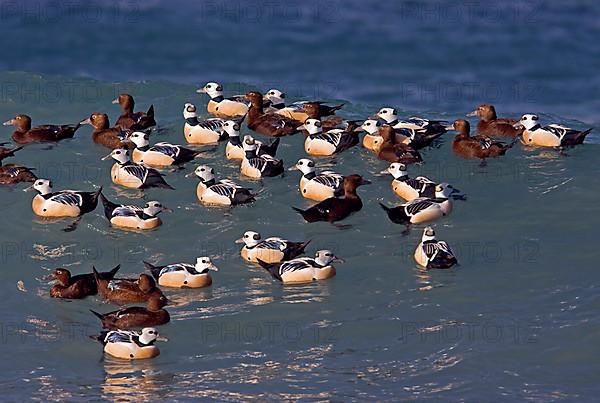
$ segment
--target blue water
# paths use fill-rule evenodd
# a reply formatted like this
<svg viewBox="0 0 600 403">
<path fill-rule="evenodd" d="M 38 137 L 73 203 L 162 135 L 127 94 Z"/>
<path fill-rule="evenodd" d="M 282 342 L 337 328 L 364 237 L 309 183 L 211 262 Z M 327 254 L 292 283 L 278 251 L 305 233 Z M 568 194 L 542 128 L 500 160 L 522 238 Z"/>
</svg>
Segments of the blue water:
<svg viewBox="0 0 600 403">
<path fill-rule="evenodd" d="M 184 178 L 187 170 L 165 173 L 176 191 L 148 190 L 146 200 L 157 199 L 175 210 L 158 231 L 141 234 L 110 229 L 100 210 L 86 216 L 75 233 L 62 233 L 65 222 L 49 223 L 33 217 L 22 187 L 0 189 L 4 229 L 0 232 L 2 314 L 0 381 L 3 401 L 32 399 L 103 400 L 127 399 L 304 400 L 592 400 L 598 395 L 598 338 L 600 334 L 596 233 L 599 184 L 598 133 L 591 133 L 585 145 L 566 153 L 517 147 L 485 168 L 453 156 L 448 143 L 424 153 L 426 163 L 410 172 L 452 182 L 470 196 L 447 218 L 436 223 L 437 233 L 455 247 L 462 265 L 448 272 L 420 272 L 411 257 L 422 230 L 419 226 L 406 236 L 383 215 L 377 203 L 399 204 L 389 189 L 390 178 L 376 176 L 386 165 L 358 148 L 317 164 L 346 174 L 360 172 L 375 183 L 359 191 L 366 207 L 345 222 L 352 227 L 342 230 L 326 224 L 306 225 L 288 206 L 308 206 L 297 193 L 297 175 L 248 184 L 261 192 L 255 205 L 227 211 L 197 205 L 194 179 Z M 564 122 L 580 129 L 599 125 L 600 5 L 590 0 L 561 4 L 549 1 L 497 2 L 412 1 L 375 3 L 356 1 L 289 2 L 213 1 L 193 2 L 156 0 L 143 2 L 3 2 L 0 6 L 0 119 L 4 121 L 17 113 L 29 113 L 36 123 L 76 122 L 96 111 L 108 112 L 114 122 L 119 110 L 109 102 L 121 91 L 133 93 L 139 110 L 155 104 L 160 131 L 153 139 L 182 143 L 181 105 L 190 100 L 202 108 L 207 99 L 193 91 L 208 81 L 219 81 L 230 95 L 252 88 L 284 90 L 291 99 L 344 100 L 343 117 L 364 118 L 386 105 L 396 106 L 404 117 L 414 114 L 451 120 L 465 115 L 483 101 L 495 104 L 500 116 L 538 113 L 545 122 Z M 102 357 L 100 346 L 86 338 L 100 329 L 88 309 L 106 311 L 115 308 L 94 298 L 73 302 L 49 300 L 45 275 L 59 265 L 80 273 L 121 263 L 125 274 L 140 273 L 142 259 L 161 262 L 192 261 L 200 254 L 211 255 L 220 269 L 210 290 L 167 291 L 173 322 L 159 329 L 170 340 L 160 345 L 162 354 L 151 362 L 121 363 Z M 248 229 L 295 239 L 314 239 L 310 251 L 327 247 L 346 260 L 334 280 L 300 287 L 282 287 L 257 268 L 243 264 L 233 241 Z M 142 194 L 110 185 L 109 164 L 99 160 L 107 151 L 92 144 L 86 127 L 75 138 L 52 147 L 33 145 L 20 152 L 14 161 L 37 167 L 39 175 L 52 178 L 56 187 L 85 189 L 103 185 L 109 198 L 135 202 Z M 205 158 L 220 176 L 239 180 L 237 164 L 223 161 L 223 143 Z M 301 137 L 284 138 L 279 155 L 289 165 L 303 155 Z M 10 128 L 0 128 L 0 138 L 9 139 Z"/>
</svg>

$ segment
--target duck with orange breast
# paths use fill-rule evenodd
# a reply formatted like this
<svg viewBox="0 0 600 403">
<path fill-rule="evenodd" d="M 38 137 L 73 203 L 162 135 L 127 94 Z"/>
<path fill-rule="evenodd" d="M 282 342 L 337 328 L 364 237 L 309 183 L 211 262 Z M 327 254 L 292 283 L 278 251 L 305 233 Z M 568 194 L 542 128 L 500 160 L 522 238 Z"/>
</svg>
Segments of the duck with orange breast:
<svg viewBox="0 0 600 403">
<path fill-rule="evenodd" d="M 220 84 L 213 82 L 209 82 L 195 92 L 208 94 L 210 99 L 207 105 L 207 109 L 208 113 L 224 118 L 239 117 L 247 115 L 250 104 L 249 100 L 243 95 L 236 95 L 231 97 L 225 98 L 223 94 L 223 88 Z"/>
<path fill-rule="evenodd" d="M 454 253 L 446 241 L 436 239 L 436 234 L 432 227 L 426 227 L 423 232 L 422 239 L 414 253 L 414 259 L 419 265 L 426 269 L 447 269 L 457 264 L 458 261 Z"/>
<path fill-rule="evenodd" d="M 320 120 L 314 119 L 307 119 L 303 126 L 299 127 L 300 130 L 306 130 L 308 133 L 304 144 L 305 152 L 310 155 L 321 156 L 330 156 L 334 154 L 340 153 L 353 147 L 359 143 L 359 134 L 354 128 L 344 129 L 336 129 L 330 130 L 324 133 L 322 129 L 322 124 Z"/>
<path fill-rule="evenodd" d="M 209 271 L 218 271 L 218 268 L 214 265 L 209 257 L 198 257 L 195 264 L 185 263 L 178 263 L 161 266 L 155 266 L 145 261 L 144 262 L 145 267 L 150 271 L 160 286 L 179 288 L 201 288 L 210 286 L 212 283 L 212 278 Z"/>
<path fill-rule="evenodd" d="M 223 128 L 224 132 L 228 135 L 229 142 L 228 140 L 226 147 L 226 158 L 229 160 L 243 160 L 245 154 L 240 136 L 240 124 L 234 121 L 230 120 L 224 123 Z M 258 156 L 265 154 L 275 157 L 280 142 L 280 138 L 276 138 L 267 144 L 255 139 L 257 146 L 256 152 Z"/>
<path fill-rule="evenodd" d="M 217 182 L 215 179 L 214 169 L 205 165 L 201 165 L 196 168 L 194 172 L 187 175 L 187 177 L 195 175 L 201 180 L 197 187 L 196 192 L 199 201 L 207 205 L 213 205 L 230 206 L 248 203 L 255 201 L 255 196 L 249 189 L 245 188 L 230 180 L 225 179 Z"/>
<path fill-rule="evenodd" d="M 408 176 L 406 165 L 399 163 L 392 163 L 387 169 L 381 172 L 381 174 L 391 174 L 394 178 L 391 184 L 392 189 L 395 194 L 408 202 L 417 198 L 431 198 L 435 197 L 435 189 L 440 184 L 450 192 L 453 199 L 459 199 L 466 200 L 466 196 L 451 185 L 446 183 L 439 184 L 425 177 L 421 176 L 414 178 Z"/>
<path fill-rule="evenodd" d="M 290 118 L 297 121 L 301 124 L 309 118 L 322 119 L 320 118 L 332 115 L 338 110 L 342 108 L 344 104 L 333 106 L 327 106 L 324 102 L 316 101 L 300 101 L 287 105 L 285 103 L 286 94 L 276 89 L 270 89 L 264 96 L 266 112 L 273 112 Z M 312 109 L 314 107 L 314 112 Z"/>
<path fill-rule="evenodd" d="M 154 108 L 152 104 L 146 113 L 142 112 L 134 112 L 135 102 L 131 95 L 123 93 L 119 95 L 116 99 L 111 102 L 114 104 L 119 104 L 121 108 L 121 114 L 117 120 L 115 126 L 116 127 L 127 130 L 144 130 L 156 125 L 156 122 L 154 118 Z"/>
<path fill-rule="evenodd" d="M 187 142 L 191 144 L 214 144 L 227 138 L 223 130 L 223 125 L 226 120 L 221 118 L 209 118 L 204 120 L 200 120 L 197 115 L 197 110 L 195 105 L 191 103 L 186 103 L 183 110 L 183 115 L 185 120 L 184 127 L 184 137 Z"/>
<path fill-rule="evenodd" d="M 382 203 L 378 203 L 387 214 L 389 218 L 393 223 L 406 225 L 415 224 L 419 224 L 435 220 L 448 215 L 453 211 L 452 195 L 458 191 L 444 183 L 436 186 L 434 198 L 418 198 L 410 201 L 397 207 L 391 208 Z"/>
<path fill-rule="evenodd" d="M 143 207 L 132 205 L 122 205 L 111 202 L 101 192 L 100 197 L 104 207 L 105 216 L 113 226 L 122 228 L 142 230 L 152 230 L 163 224 L 158 216 L 161 212 L 166 211 L 171 212 L 172 210 L 163 206 L 159 201 L 148 201 Z"/>
<path fill-rule="evenodd" d="M 381 146 L 383 142 L 382 138 L 379 134 L 379 130 L 381 126 L 381 122 L 379 120 L 371 119 L 366 119 L 359 128 L 366 133 L 363 138 L 362 143 L 363 147 L 373 152 L 377 152 Z M 400 138 L 400 143 L 402 140 Z"/>
<path fill-rule="evenodd" d="M 240 252 L 242 258 L 248 262 L 257 263 L 259 259 L 264 262 L 269 263 L 277 263 L 292 259 L 302 254 L 311 241 L 299 242 L 295 242 L 279 237 L 270 237 L 263 240 L 259 232 L 251 231 L 246 231 L 241 238 L 234 242 L 244 244 Z"/>
<path fill-rule="evenodd" d="M 241 174 L 250 178 L 257 179 L 264 177 L 274 177 L 282 174 L 284 171 L 283 161 L 275 158 L 267 154 L 257 155 L 258 145 L 253 137 L 246 135 L 243 141 L 244 157 L 241 164 L 240 170 Z"/>
<path fill-rule="evenodd" d="M 77 217 L 90 212 L 96 208 L 99 195 L 101 193 L 102 187 L 94 192 L 89 192 L 70 190 L 53 191 L 51 181 L 47 179 L 37 179 L 32 186 L 23 190 L 28 191 L 34 190 L 39 193 L 32 199 L 32 209 L 35 214 L 42 217 Z"/>
<path fill-rule="evenodd" d="M 13 118 L 8 120 L 3 123 L 4 126 L 15 126 L 15 130 L 11 137 L 16 143 L 25 144 L 37 142 L 56 142 L 65 139 L 72 138 L 80 126 L 80 124 L 50 125 L 42 125 L 32 128 L 31 119 L 28 115 L 22 114 L 18 114 Z"/>
<path fill-rule="evenodd" d="M 315 164 L 312 160 L 303 158 L 299 160 L 294 166 L 289 168 L 289 170 L 299 170 L 302 174 L 300 181 L 299 187 L 301 195 L 305 198 L 319 202 L 331 197 L 341 196 L 343 193 L 343 185 L 344 177 L 341 175 L 332 171 L 324 171 L 316 175 Z"/>
<path fill-rule="evenodd" d="M 111 158 L 116 161 L 111 168 L 111 178 L 114 183 L 128 188 L 143 189 L 154 187 L 173 189 L 164 179 L 162 175 L 157 170 L 140 165 L 135 164 L 130 161 L 129 152 L 124 149 L 115 149 L 108 155 L 102 158 L 103 161 Z"/>
<path fill-rule="evenodd" d="M 343 263 L 344 261 L 336 256 L 329 250 L 318 250 L 314 258 L 302 257 L 281 263 L 268 263 L 259 259 L 258 263 L 270 273 L 273 278 L 285 284 L 299 284 L 322 280 L 330 279 L 336 275 L 336 270 L 332 263 Z"/>
<path fill-rule="evenodd" d="M 580 131 L 564 126 L 557 124 L 552 124 L 545 126 L 541 126 L 538 116 L 533 114 L 524 114 L 515 126 L 517 128 L 523 128 L 522 140 L 523 144 L 530 146 L 549 147 L 565 147 L 578 145 L 583 143 L 586 137 L 592 130 L 592 127 L 584 131 Z"/>
<path fill-rule="evenodd" d="M 142 329 L 139 333 L 136 331 L 119 330 L 104 331 L 96 336 L 89 336 L 103 345 L 103 351 L 107 354 L 118 359 L 129 360 L 138 360 L 154 358 L 160 354 L 159 348 L 155 346 L 155 341 L 166 341 L 166 339 L 160 337 L 158 331 L 152 327 L 147 327 Z"/>
<path fill-rule="evenodd" d="M 133 132 L 129 138 L 136 146 L 132 153 L 132 159 L 135 164 L 141 164 L 156 167 L 165 167 L 173 165 L 180 165 L 195 159 L 200 152 L 188 149 L 182 146 L 173 144 L 166 142 L 159 142 L 150 147 L 149 134 L 142 132 Z"/>
</svg>

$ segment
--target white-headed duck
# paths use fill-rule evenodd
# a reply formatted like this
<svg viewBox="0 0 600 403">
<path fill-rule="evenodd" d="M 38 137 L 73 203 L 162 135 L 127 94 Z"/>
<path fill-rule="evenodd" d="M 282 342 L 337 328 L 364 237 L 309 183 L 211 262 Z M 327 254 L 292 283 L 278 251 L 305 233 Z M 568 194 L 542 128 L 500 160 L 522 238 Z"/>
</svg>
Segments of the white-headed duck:
<svg viewBox="0 0 600 403">
<path fill-rule="evenodd" d="M 103 344 L 103 351 L 107 354 L 118 359 L 129 360 L 151 359 L 159 355 L 161 351 L 153 344 L 157 341 L 165 341 L 166 339 L 161 339 L 157 330 L 152 327 L 145 327 L 140 332 L 134 331 L 119 330 L 103 331 L 98 335 L 89 337 Z"/>
<path fill-rule="evenodd" d="M 178 263 L 161 266 L 156 266 L 144 261 L 144 265 L 153 275 L 159 285 L 167 287 L 184 288 L 202 288 L 212 285 L 212 279 L 209 271 L 218 271 L 218 268 L 214 265 L 209 257 L 198 257 L 195 264 L 185 263 Z"/>
<path fill-rule="evenodd" d="M 130 159 L 128 150 L 123 149 L 114 149 L 111 153 L 101 159 L 106 160 L 111 158 L 116 161 L 111 168 L 111 180 L 116 184 L 129 188 L 144 189 L 152 187 L 158 187 L 162 188 L 173 189 L 164 179 L 162 175 L 155 169 L 140 165 L 134 164 Z"/>
<path fill-rule="evenodd" d="M 254 138 L 249 135 L 245 136 L 243 141 L 244 157 L 241 164 L 240 170 L 241 174 L 250 178 L 259 179 L 263 177 L 272 177 L 281 175 L 284 171 L 283 161 L 275 158 L 267 154 L 257 155 L 258 146 Z"/>
<path fill-rule="evenodd" d="M 132 133 L 128 138 L 134 143 L 136 147 L 132 152 L 132 159 L 135 164 L 140 164 L 157 167 L 164 167 L 174 165 L 180 165 L 195 159 L 200 152 L 189 149 L 179 145 L 175 145 L 167 142 L 160 142 L 150 146 L 150 135 L 146 133 L 137 131 Z"/>
<path fill-rule="evenodd" d="M 32 199 L 32 210 L 36 215 L 44 217 L 77 217 L 90 212 L 96 208 L 99 195 L 102 189 L 100 188 L 94 192 L 89 192 L 69 190 L 53 191 L 51 181 L 47 179 L 38 179 L 25 191 L 34 190 L 39 193 Z"/>
<path fill-rule="evenodd" d="M 524 114 L 514 127 L 523 128 L 522 140 L 523 144 L 530 146 L 551 147 L 562 147 L 579 145 L 583 143 L 586 137 L 592 130 L 592 128 L 582 131 L 577 130 L 557 124 L 552 124 L 545 126 L 540 125 L 538 116 L 533 114 Z"/>
<path fill-rule="evenodd" d="M 243 95 L 238 95 L 226 98 L 223 95 L 223 88 L 220 84 L 213 82 L 209 82 L 200 89 L 197 90 L 198 93 L 204 93 L 209 95 L 210 99 L 207 105 L 207 109 L 208 113 L 224 118 L 239 117 L 247 115 L 250 104 L 249 100 Z"/>
<path fill-rule="evenodd" d="M 392 163 L 387 169 L 381 172 L 381 174 L 391 174 L 394 178 L 391 184 L 393 192 L 400 197 L 408 201 L 423 197 L 427 198 L 431 198 L 435 197 L 435 189 L 439 184 L 427 178 L 428 177 L 419 176 L 415 178 L 409 178 L 406 165 L 399 163 Z M 465 200 L 466 196 L 449 184 L 443 183 L 444 188 L 453 189 L 452 198 Z"/>
<path fill-rule="evenodd" d="M 264 268 L 276 279 L 285 284 L 295 284 L 306 283 L 318 280 L 324 280 L 332 278 L 336 275 L 336 270 L 332 263 L 343 263 L 344 261 L 336 256 L 329 250 L 320 250 L 315 253 L 315 258 L 301 257 L 281 263 L 268 263 L 259 259 L 258 262 Z"/>
<path fill-rule="evenodd" d="M 359 133 L 352 127 L 345 129 L 333 129 L 323 133 L 321 120 L 315 119 L 307 119 L 303 126 L 299 127 L 300 130 L 306 130 L 308 134 L 305 139 L 304 147 L 306 154 L 318 156 L 330 156 L 344 151 L 359 144 Z"/>
<path fill-rule="evenodd" d="M 224 123 L 223 128 L 224 132 L 228 135 L 229 140 L 226 146 L 226 158 L 229 160 L 243 160 L 245 154 L 240 136 L 240 124 L 234 121 L 230 120 Z M 267 144 L 255 139 L 257 146 L 257 155 L 261 155 L 266 154 L 275 157 L 280 142 L 280 138 L 276 138 Z"/>
<path fill-rule="evenodd" d="M 197 176 L 200 180 L 196 190 L 198 200 L 204 204 L 211 205 L 217 205 L 228 206 L 249 203 L 255 201 L 255 196 L 250 189 L 245 188 L 230 180 L 224 179 L 217 182 L 215 179 L 214 169 L 205 165 L 201 165 L 196 168 L 194 172 L 187 175 L 188 177 L 193 175 Z"/>
<path fill-rule="evenodd" d="M 113 226 L 124 228 L 142 230 L 149 230 L 154 229 L 161 225 L 162 221 L 157 215 L 164 211 L 173 211 L 157 201 L 149 201 L 143 206 L 127 205 L 117 204 L 110 201 L 101 193 L 100 198 L 103 204 L 105 216 Z"/>
<path fill-rule="evenodd" d="M 426 269 L 446 269 L 452 267 L 458 263 L 456 256 L 448 244 L 444 241 L 436 239 L 436 234 L 432 227 L 426 227 L 423 232 L 422 239 L 414 253 L 414 258 L 417 263 Z"/>
<path fill-rule="evenodd" d="M 295 242 L 279 237 L 270 237 L 263 240 L 259 232 L 251 231 L 246 231 L 240 239 L 235 242 L 244 244 L 240 252 L 243 259 L 248 262 L 257 263 L 259 259 L 267 263 L 277 263 L 292 259 L 303 253 L 310 241 L 300 242 Z"/>
<path fill-rule="evenodd" d="M 340 196 L 343 194 L 343 183 L 344 177 L 341 175 L 332 171 L 324 171 L 318 174 L 316 173 L 315 164 L 312 160 L 304 158 L 300 160 L 292 167 L 288 170 L 299 170 L 302 174 L 299 185 L 300 192 L 302 196 L 308 199 L 318 201 L 322 201 L 331 197 Z"/>
</svg>

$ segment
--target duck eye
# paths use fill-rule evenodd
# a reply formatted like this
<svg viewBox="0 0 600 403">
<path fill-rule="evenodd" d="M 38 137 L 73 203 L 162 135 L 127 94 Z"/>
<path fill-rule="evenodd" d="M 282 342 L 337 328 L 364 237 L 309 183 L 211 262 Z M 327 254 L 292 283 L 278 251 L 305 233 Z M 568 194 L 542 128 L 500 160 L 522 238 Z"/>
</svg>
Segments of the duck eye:
<svg viewBox="0 0 600 403">
<path fill-rule="evenodd" d="M 367 125 L 365 126 L 369 126 L 372 124 L 369 122 L 365 124 Z"/>
<path fill-rule="evenodd" d="M 202 260 L 202 263 L 206 264 L 209 262 L 206 260 Z"/>
<path fill-rule="evenodd" d="M 116 151 L 115 154 L 119 155 L 120 153 L 121 155 L 121 151 Z"/>
<path fill-rule="evenodd" d="M 203 172 L 205 171 L 205 168 L 201 168 L 200 171 Z"/>
</svg>

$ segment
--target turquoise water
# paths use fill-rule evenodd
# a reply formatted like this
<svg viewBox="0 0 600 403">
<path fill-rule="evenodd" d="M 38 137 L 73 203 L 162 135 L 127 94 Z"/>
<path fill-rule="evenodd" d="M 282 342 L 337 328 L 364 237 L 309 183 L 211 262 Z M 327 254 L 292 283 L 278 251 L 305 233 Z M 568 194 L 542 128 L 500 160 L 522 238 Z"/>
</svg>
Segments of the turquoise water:
<svg viewBox="0 0 600 403">
<path fill-rule="evenodd" d="M 441 148 L 424 151 L 425 163 L 409 173 L 449 181 L 468 195 L 468 201 L 456 203 L 453 215 L 435 223 L 437 233 L 454 247 L 462 264 L 451 271 L 420 272 L 411 257 L 423 229 L 417 226 L 407 236 L 383 214 L 377 203 L 400 204 L 389 188 L 391 178 L 377 175 L 386 165 L 358 147 L 334 158 L 317 159 L 318 166 L 346 174 L 361 173 L 374 183 L 359 190 L 365 206 L 340 229 L 325 223 L 306 224 L 289 207 L 310 205 L 297 194 L 298 173 L 246 184 L 260 193 L 255 205 L 228 209 L 209 209 L 196 203 L 196 180 L 184 177 L 195 165 L 165 175 L 176 191 L 150 190 L 143 193 L 115 187 L 107 174 L 111 163 L 99 159 L 109 151 L 93 144 L 88 126 L 71 139 L 53 146 L 32 144 L 12 160 L 34 167 L 61 188 L 91 189 L 102 184 L 109 199 L 122 201 L 159 200 L 175 212 L 163 215 L 164 226 L 149 233 L 124 232 L 109 227 L 100 209 L 85 216 L 74 233 L 61 231 L 70 221 L 48 222 L 34 217 L 29 207 L 32 194 L 20 192 L 24 186 L 0 189 L 4 228 L 0 235 L 2 318 L 0 380 L 3 400 L 39 399 L 102 400 L 128 399 L 303 400 L 591 400 L 598 394 L 598 337 L 600 333 L 596 235 L 600 169 L 595 162 L 599 149 L 597 132 L 590 135 L 585 146 L 560 153 L 516 147 L 504 158 L 490 161 L 485 169 L 451 154 L 449 136 Z M 119 110 L 109 102 L 123 90 L 135 95 L 138 110 L 154 103 L 159 127 L 152 140 L 183 143 L 181 109 L 190 100 L 203 110 L 206 99 L 193 91 L 207 81 L 222 81 L 229 94 L 278 86 L 292 97 L 347 101 L 343 117 L 361 119 L 385 105 L 397 106 L 402 116 L 418 115 L 453 120 L 485 101 L 495 103 L 501 116 L 537 112 L 545 122 L 566 122 L 579 129 L 598 125 L 598 5 L 592 1 L 560 6 L 551 2 L 479 3 L 470 18 L 466 6 L 455 2 L 372 4 L 357 2 L 277 3 L 272 20 L 266 12 L 267 2 L 238 2 L 233 10 L 218 2 L 187 3 L 155 1 L 115 7 L 114 3 L 80 3 L 69 15 L 65 4 L 59 21 L 50 13 L 57 2 L 4 3 L 1 12 L 1 120 L 26 111 L 38 123 L 73 123 L 101 110 L 115 120 Z M 149 362 L 125 363 L 103 358 L 99 345 L 86 337 L 101 330 L 88 309 L 106 311 L 114 309 L 95 298 L 71 302 L 50 300 L 45 276 L 58 265 L 79 273 L 121 264 L 124 275 L 142 272 L 141 259 L 164 263 L 193 260 L 203 254 L 211 255 L 220 269 L 210 290 L 166 290 L 173 322 L 159 329 L 170 341 L 160 344 L 162 355 Z M 260 269 L 243 264 L 233 241 L 247 230 L 312 242 L 309 252 L 328 247 L 347 261 L 330 282 L 283 288 Z M 219 177 L 240 180 L 236 163 L 225 161 L 223 144 L 209 149 L 200 160 L 213 166 Z M 300 135 L 283 139 L 279 154 L 289 166 L 304 154 Z M 39 10 L 23 14 L 22 3 Z M 12 130 L 3 127 L 0 136 L 7 140 Z M 262 8 L 260 19 L 250 12 Z M 91 15 L 96 6 L 103 15 Z"/>
</svg>

